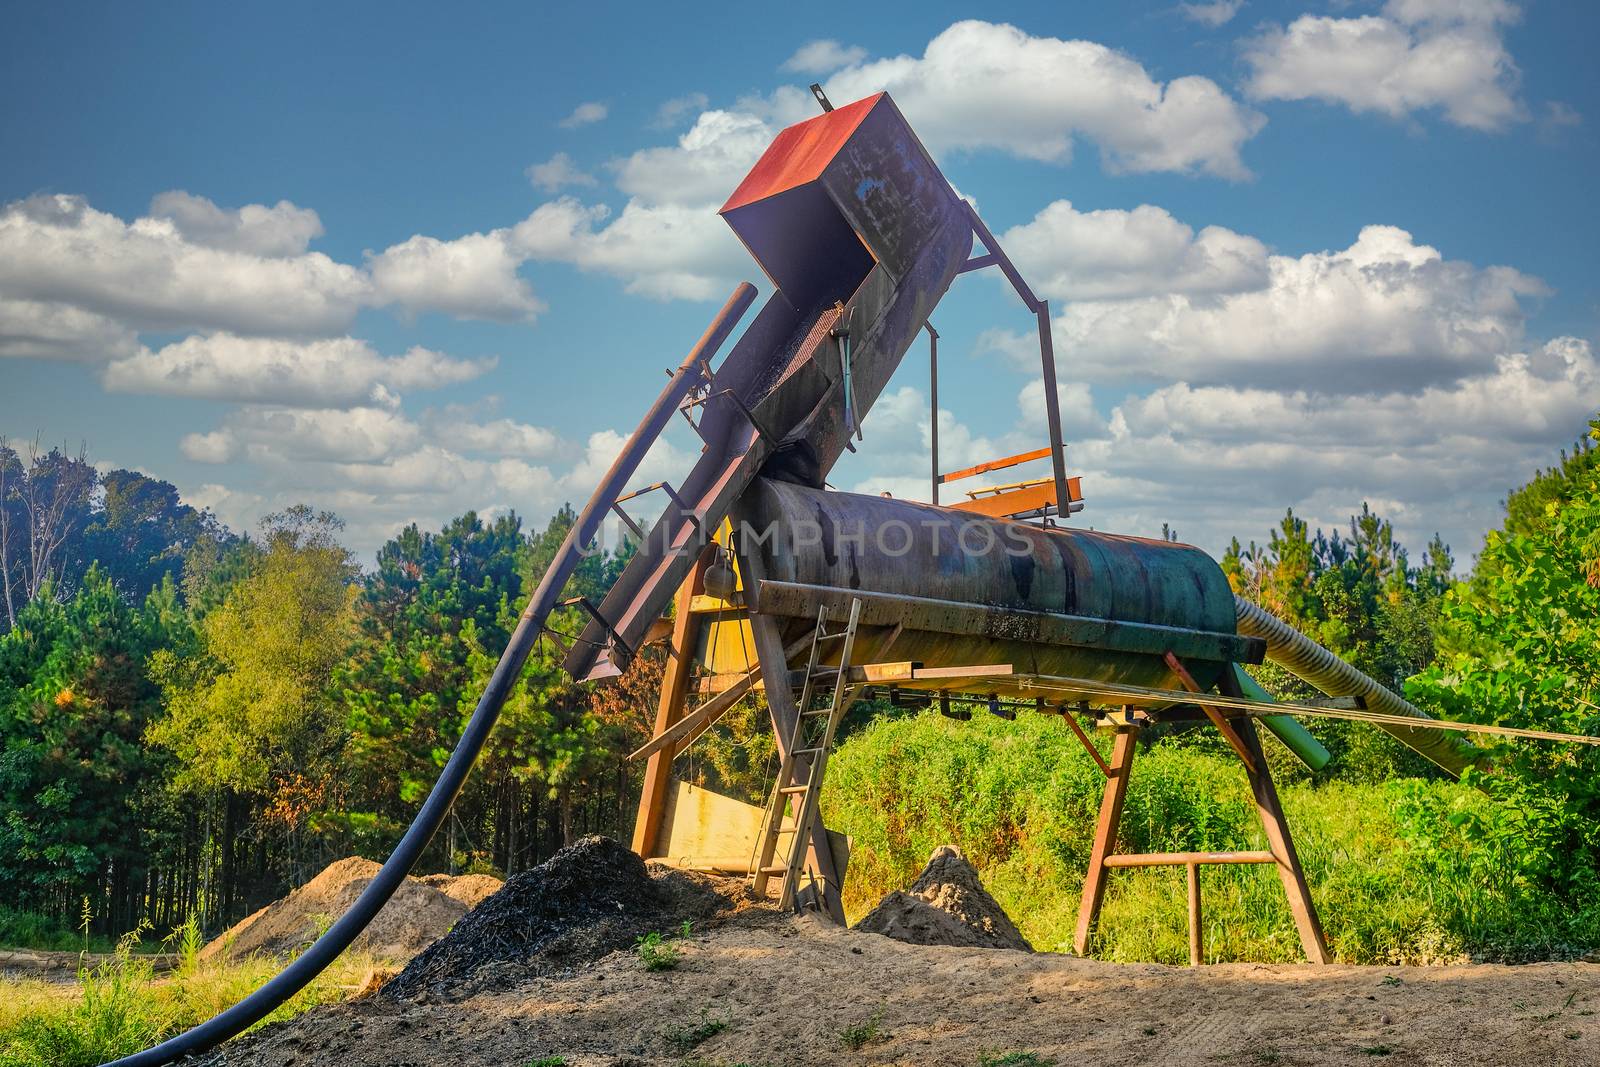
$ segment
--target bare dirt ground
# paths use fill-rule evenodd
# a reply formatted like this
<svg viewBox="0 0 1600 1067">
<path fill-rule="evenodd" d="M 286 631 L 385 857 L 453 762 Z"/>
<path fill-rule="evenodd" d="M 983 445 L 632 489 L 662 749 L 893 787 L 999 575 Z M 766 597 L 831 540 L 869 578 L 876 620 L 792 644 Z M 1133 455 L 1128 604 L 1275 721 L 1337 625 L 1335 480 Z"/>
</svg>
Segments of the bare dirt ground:
<svg viewBox="0 0 1600 1067">
<path fill-rule="evenodd" d="M 983 1057 L 1027 1051 L 1064 1065 L 1161 1064 L 1261 1064 L 1594 1065 L 1600 1057 L 1600 964 L 1397 968 L 1223 965 L 1200 968 L 1108 964 L 1052 954 L 906 944 L 884 937 L 750 908 L 684 943 L 677 968 L 649 973 L 633 953 L 619 950 L 567 976 L 545 977 L 459 1000 L 374 998 L 309 1014 L 230 1047 L 212 1063 L 259 1067 L 337 1063 L 343 1067 L 520 1066 L 555 1055 L 574 1067 L 675 1064 L 979 1064 Z M 705 1030 L 726 1026 L 693 1045 L 694 1029 Z"/>
</svg>

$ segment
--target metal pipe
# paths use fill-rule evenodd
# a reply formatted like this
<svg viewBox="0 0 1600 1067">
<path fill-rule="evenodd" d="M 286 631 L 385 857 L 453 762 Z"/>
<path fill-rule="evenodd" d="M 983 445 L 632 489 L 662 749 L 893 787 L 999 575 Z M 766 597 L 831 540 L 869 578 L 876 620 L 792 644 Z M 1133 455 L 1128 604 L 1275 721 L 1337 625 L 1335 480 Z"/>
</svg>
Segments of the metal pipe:
<svg viewBox="0 0 1600 1067">
<path fill-rule="evenodd" d="M 930 322 L 925 322 L 924 326 L 929 335 L 930 389 L 931 422 L 930 426 L 931 448 L 931 503 L 937 505 L 939 501 L 940 472 L 939 461 L 938 352 L 937 344 L 939 335 Z"/>
<path fill-rule="evenodd" d="M 263 1018 L 304 987 L 352 943 L 394 893 L 444 820 L 496 721 L 566 583 L 581 562 L 607 513 L 698 377 L 700 360 L 711 358 L 757 295 L 753 285 L 741 283 L 631 436 L 569 532 L 526 607 L 464 731 L 426 802 L 388 859 L 353 904 L 320 938 L 265 985 L 218 1015 L 154 1047 L 115 1061 L 110 1067 L 158 1067 L 231 1038 Z"/>
<path fill-rule="evenodd" d="M 1331 753 L 1299 721 L 1286 714 L 1262 716 L 1260 722 L 1312 771 L 1320 770 L 1331 761 Z M 1267 703 L 1275 703 L 1276 699 L 1248 674 L 1238 663 L 1232 667 L 1235 680 L 1244 696 Z"/>
<path fill-rule="evenodd" d="M 1051 325 L 1047 301 L 1039 301 L 1036 312 L 1040 347 L 1042 374 L 1056 504 L 1057 518 L 1064 519 L 1070 516 L 1071 510 L 1064 457 L 1064 443 L 1059 408 L 1059 402 Z"/>
<path fill-rule="evenodd" d="M 1262 638 L 1267 644 L 1267 658 L 1330 696 L 1360 696 L 1372 711 L 1420 719 L 1432 719 L 1425 712 L 1255 604 L 1236 595 L 1235 606 L 1239 634 Z M 1458 778 L 1469 766 L 1484 764 L 1488 755 L 1461 736 L 1440 731 L 1377 723 L 1378 727 Z"/>
</svg>

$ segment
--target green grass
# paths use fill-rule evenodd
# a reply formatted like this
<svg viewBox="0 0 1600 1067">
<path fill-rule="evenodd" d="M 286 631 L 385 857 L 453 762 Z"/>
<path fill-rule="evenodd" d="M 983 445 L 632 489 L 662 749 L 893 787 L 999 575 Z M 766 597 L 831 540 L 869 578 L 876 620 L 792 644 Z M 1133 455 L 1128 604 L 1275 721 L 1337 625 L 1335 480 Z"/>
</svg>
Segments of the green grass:
<svg viewBox="0 0 1600 1067">
<path fill-rule="evenodd" d="M 192 927 L 176 932 L 167 945 L 180 956 L 176 970 L 158 977 L 151 962 L 139 956 L 136 936 L 127 937 L 112 958 L 80 972 L 76 986 L 49 985 L 42 982 L 8 983 L 6 997 L 0 1000 L 0 1067 L 88 1067 L 140 1050 L 212 1016 L 260 986 L 282 968 L 278 960 L 253 958 L 221 964 L 198 960 L 199 939 Z M 346 956 L 264 1021 L 284 1019 L 323 1002 L 345 999 L 372 967 L 367 958 Z"/>
<path fill-rule="evenodd" d="M 102 935 L 92 935 L 86 938 L 82 930 L 75 930 L 52 918 L 0 905 L 0 947 L 41 951 L 109 953 L 115 950 L 118 940 Z M 153 946 L 140 945 L 146 950 Z"/>
<path fill-rule="evenodd" d="M 704 1009 L 698 1022 L 673 1027 L 663 1032 L 663 1036 L 670 1047 L 680 1055 L 686 1054 L 699 1045 L 727 1029 L 731 1023 L 729 1018 L 714 1019 L 709 1016 L 709 1009 Z"/>
<path fill-rule="evenodd" d="M 981 1055 L 977 1067 L 1050 1067 L 1055 1064 L 1055 1060 L 1042 1057 L 1039 1053 L 1031 1051 L 1013 1051 L 1004 1053 Z"/>
<path fill-rule="evenodd" d="M 907 886 L 939 844 L 957 844 L 979 869 L 987 886 L 1037 949 L 1069 950 L 1103 778 L 1062 723 L 1041 715 L 960 723 L 927 714 L 872 723 L 848 740 L 831 760 L 824 807 L 829 826 L 853 838 L 845 907 L 854 920 L 890 890 Z M 1403 779 L 1372 785 L 1295 783 L 1280 792 L 1330 945 L 1340 961 L 1391 965 L 1451 962 L 1471 958 L 1517 961 L 1573 957 L 1600 946 L 1600 892 L 1563 899 L 1544 888 L 1533 859 L 1516 853 L 1516 832 L 1474 838 L 1467 829 L 1486 820 L 1512 826 L 1521 813 L 1498 810 L 1490 799 L 1461 784 Z M 1122 825 L 1126 851 L 1263 849 L 1265 845 L 1242 770 L 1232 758 L 1166 743 L 1138 753 Z M 1269 866 L 1206 867 L 1202 875 L 1207 956 L 1214 960 L 1293 962 L 1303 958 L 1280 883 Z M 1114 871 L 1091 954 L 1110 961 L 1187 961 L 1186 890 L 1181 868 Z"/>
<path fill-rule="evenodd" d="M 635 946 L 637 955 L 646 970 L 654 972 L 675 969 L 681 960 L 681 955 L 677 947 L 665 940 L 659 932 L 653 931 L 636 939 Z"/>
<path fill-rule="evenodd" d="M 882 1012 L 877 1010 L 865 1021 L 844 1028 L 840 1034 L 841 1042 L 852 1051 L 858 1050 L 883 1036 L 880 1027 Z"/>
</svg>

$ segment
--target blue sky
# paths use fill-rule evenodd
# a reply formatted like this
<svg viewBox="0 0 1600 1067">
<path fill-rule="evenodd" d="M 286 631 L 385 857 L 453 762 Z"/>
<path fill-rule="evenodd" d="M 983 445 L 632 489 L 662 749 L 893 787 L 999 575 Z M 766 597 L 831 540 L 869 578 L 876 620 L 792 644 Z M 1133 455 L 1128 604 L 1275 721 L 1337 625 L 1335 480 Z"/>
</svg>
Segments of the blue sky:
<svg viewBox="0 0 1600 1067">
<path fill-rule="evenodd" d="M 564 500 L 577 501 L 735 281 L 764 281 L 713 213 L 777 128 L 815 113 L 804 85 L 821 79 L 837 104 L 886 87 L 1052 306 L 1070 449 L 1096 528 L 1151 535 L 1169 521 L 1184 538 L 1218 552 L 1231 534 L 1260 538 L 1288 504 L 1317 524 L 1338 525 L 1368 499 L 1417 547 L 1436 529 L 1468 560 L 1506 491 L 1578 435 L 1599 404 L 1600 227 L 1591 204 L 1600 76 L 1586 51 L 1600 35 L 1600 7 L 1501 0 L 990 6 L 870 6 L 838 25 L 815 12 L 522 5 L 121 5 L 14 8 L 0 53 L 0 434 L 85 446 L 95 462 L 155 473 L 241 529 L 267 510 L 303 500 L 340 511 L 363 558 L 408 520 L 433 526 L 466 509 L 513 509 L 539 522 Z M 964 276 L 940 308 L 947 466 L 1042 444 L 1026 319 L 992 277 Z M 926 370 L 910 358 L 866 425 L 867 443 L 832 479 L 840 488 L 925 494 Z M 652 457 L 649 475 L 682 467 L 693 445 L 674 437 Z"/>
</svg>

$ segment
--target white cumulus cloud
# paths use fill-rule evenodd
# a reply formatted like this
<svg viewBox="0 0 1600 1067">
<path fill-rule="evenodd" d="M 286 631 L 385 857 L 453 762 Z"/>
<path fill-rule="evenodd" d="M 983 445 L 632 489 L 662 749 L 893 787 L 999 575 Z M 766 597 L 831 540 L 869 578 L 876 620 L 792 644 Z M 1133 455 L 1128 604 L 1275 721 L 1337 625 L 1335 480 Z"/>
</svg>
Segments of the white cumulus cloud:
<svg viewBox="0 0 1600 1067">
<path fill-rule="evenodd" d="M 526 175 L 534 186 L 546 192 L 553 192 L 568 186 L 593 187 L 596 183 L 595 178 L 581 169 L 566 152 L 559 152 L 543 163 L 530 165 L 526 171 Z"/>
<path fill-rule="evenodd" d="M 1164 209 L 1146 204 L 1130 210 L 1078 210 L 1067 200 L 1050 203 L 1029 222 L 1006 230 L 1000 242 L 1041 296 L 1056 300 L 1104 300 L 1177 293 L 1194 294 L 1241 292 L 1265 287 L 1269 277 L 1267 248 L 1258 240 L 1222 227 L 1208 226 L 1198 234 Z"/>
<path fill-rule="evenodd" d="M 629 292 L 660 299 L 710 300 L 727 294 L 732 278 L 750 271 L 748 256 L 713 210 L 674 204 L 648 205 L 632 198 L 615 218 L 604 205 L 585 205 L 570 197 L 543 204 L 513 230 L 513 241 L 520 252 L 536 259 L 571 263 L 586 271 L 602 271 L 624 280 Z"/>
<path fill-rule="evenodd" d="M 492 367 L 494 360 L 459 360 L 416 346 L 399 356 L 384 357 L 364 341 L 349 337 L 302 341 L 214 334 L 192 336 L 154 351 L 147 350 L 107 365 L 103 381 L 110 391 L 197 397 L 210 399 L 317 407 L 358 404 L 386 394 L 386 390 L 431 389 L 476 378 Z"/>
<path fill-rule="evenodd" d="M 236 209 L 221 208 L 209 199 L 179 190 L 160 193 L 151 202 L 150 217 L 170 219 L 184 237 L 195 244 L 268 257 L 287 257 L 305 254 L 310 242 L 325 233 L 320 218 L 314 210 L 299 207 L 284 199 L 272 207 L 252 203 Z"/>
<path fill-rule="evenodd" d="M 1213 2 L 1200 3 L 1186 2 L 1178 4 L 1180 13 L 1192 21 L 1215 28 L 1225 24 L 1233 19 L 1243 5 L 1243 0 L 1213 0 Z"/>
<path fill-rule="evenodd" d="M 1505 266 L 1480 267 L 1445 259 L 1435 247 L 1416 243 L 1408 232 L 1391 226 L 1367 226 L 1347 249 L 1269 257 L 1267 284 L 1257 289 L 1204 297 L 1175 292 L 1134 299 L 1077 301 L 1066 305 L 1054 321 L 1057 356 L 1091 381 L 1182 380 L 1211 384 L 1295 384 L 1314 378 L 1336 393 L 1373 393 L 1446 381 L 1481 370 L 1523 342 L 1524 299 L 1547 292 L 1541 281 Z M 1032 365 L 1033 340 L 1019 335 L 1008 344 L 1019 365 Z"/>
<path fill-rule="evenodd" d="M 567 116 L 557 124 L 563 128 L 571 129 L 593 124 L 603 121 L 609 115 L 609 108 L 605 103 L 592 101 L 581 103 Z"/>
<path fill-rule="evenodd" d="M 1520 72 L 1505 45 L 1501 27 L 1519 17 L 1518 8 L 1501 0 L 1391 0 L 1380 14 L 1347 18 L 1303 15 L 1285 27 L 1273 27 L 1247 44 L 1244 57 L 1252 72 L 1247 89 L 1257 99 L 1317 100 L 1344 105 L 1357 112 L 1376 112 L 1401 119 L 1421 110 L 1438 109 L 1455 125 L 1493 132 L 1527 116 L 1517 94 Z"/>
<path fill-rule="evenodd" d="M 1096 142 L 1107 166 L 1114 170 L 1204 172 L 1234 179 L 1248 175 L 1239 151 L 1266 121 L 1206 77 L 1183 76 L 1162 82 L 1132 57 L 1096 42 L 1031 35 L 1011 25 L 971 20 L 955 23 L 930 41 L 921 57 L 905 55 L 853 64 L 830 75 L 827 89 L 837 104 L 888 89 L 918 134 L 934 149 L 998 150 L 1024 158 L 1053 162 L 1068 161 L 1079 136 Z M 805 114 L 810 94 L 792 90 L 778 98 L 788 121 Z"/>
<path fill-rule="evenodd" d="M 846 46 L 833 39 L 820 39 L 806 42 L 781 65 L 780 70 L 805 74 L 822 75 L 860 62 L 868 56 L 866 50 L 858 46 Z"/>
<path fill-rule="evenodd" d="M 192 241 L 172 218 L 145 217 L 130 223 L 95 209 L 79 196 L 47 195 L 13 202 L 0 209 L 0 297 L 67 305 L 138 330 L 216 329 L 242 333 L 312 336 L 343 332 L 370 295 L 370 281 L 361 270 L 318 253 L 267 255 Z"/>
<path fill-rule="evenodd" d="M 518 273 L 523 258 L 512 249 L 508 231 L 501 229 L 486 233 L 474 233 L 446 241 L 419 234 L 368 259 L 368 267 L 378 302 L 398 304 L 409 312 L 436 311 L 462 318 L 507 322 L 530 321 L 545 307 Z"/>
</svg>

